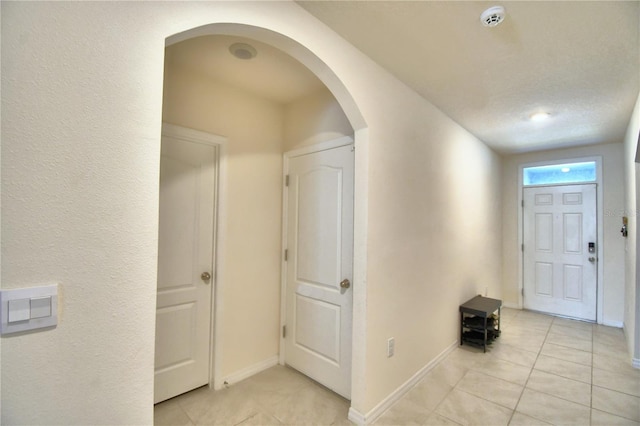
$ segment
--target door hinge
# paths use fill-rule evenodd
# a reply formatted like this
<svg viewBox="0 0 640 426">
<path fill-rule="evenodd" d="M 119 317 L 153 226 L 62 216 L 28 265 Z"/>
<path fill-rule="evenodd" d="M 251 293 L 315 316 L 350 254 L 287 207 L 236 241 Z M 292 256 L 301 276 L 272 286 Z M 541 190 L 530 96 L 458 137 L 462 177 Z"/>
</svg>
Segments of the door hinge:
<svg viewBox="0 0 640 426">
<path fill-rule="evenodd" d="M 289 185 L 289 175 L 286 175 L 285 178 L 285 186 L 288 187 Z"/>
<path fill-rule="evenodd" d="M 286 325 L 283 325 L 282 330 L 282 338 L 286 338 Z"/>
<path fill-rule="evenodd" d="M 288 261 L 288 249 L 285 249 L 284 252 L 284 261 Z"/>
</svg>

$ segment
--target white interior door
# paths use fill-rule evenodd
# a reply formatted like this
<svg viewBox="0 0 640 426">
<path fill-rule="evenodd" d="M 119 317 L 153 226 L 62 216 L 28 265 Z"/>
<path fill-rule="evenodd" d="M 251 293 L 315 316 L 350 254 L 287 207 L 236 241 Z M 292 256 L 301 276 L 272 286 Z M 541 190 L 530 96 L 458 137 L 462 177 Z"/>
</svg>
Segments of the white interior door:
<svg viewBox="0 0 640 426">
<path fill-rule="evenodd" d="M 159 402 L 209 383 L 209 371 L 211 312 L 211 291 L 213 267 L 214 206 L 216 178 L 216 150 L 214 146 L 179 139 L 163 135 L 161 151 L 157 302 L 155 361 L 155 383 L 154 402 Z"/>
<path fill-rule="evenodd" d="M 592 184 L 524 188 L 524 308 L 544 312 L 592 321 L 596 321 L 597 271 L 597 236 L 596 185 Z M 592 252 L 589 244 L 593 244 Z"/>
<path fill-rule="evenodd" d="M 285 362 L 344 397 L 350 398 L 351 372 L 352 290 L 351 286 L 353 263 L 353 207 L 354 163 L 353 145 L 349 145 L 291 158 L 289 162 L 289 176 L 287 216 L 286 311 Z"/>
</svg>

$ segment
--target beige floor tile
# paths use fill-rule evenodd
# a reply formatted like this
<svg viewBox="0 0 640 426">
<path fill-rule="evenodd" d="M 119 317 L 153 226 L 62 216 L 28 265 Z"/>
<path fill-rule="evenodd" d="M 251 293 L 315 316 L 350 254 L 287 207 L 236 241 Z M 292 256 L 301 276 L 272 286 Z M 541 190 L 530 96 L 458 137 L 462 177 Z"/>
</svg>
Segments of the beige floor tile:
<svg viewBox="0 0 640 426">
<path fill-rule="evenodd" d="M 597 386 L 605 388 L 640 397 L 640 369 L 636 372 L 620 373 L 593 368 L 593 384 Z"/>
<path fill-rule="evenodd" d="M 540 350 L 544 342 L 544 338 L 530 338 L 525 334 L 521 335 L 517 335 L 511 334 L 506 330 L 499 338 L 500 342 L 512 346 L 516 347 L 522 350 L 532 352 L 537 354 Z"/>
<path fill-rule="evenodd" d="M 543 421 L 529 416 L 516 411 L 513 415 L 511 420 L 509 424 L 511 426 L 544 426 L 551 424 Z"/>
<path fill-rule="evenodd" d="M 591 425 L 594 426 L 640 426 L 640 423 L 598 410 L 592 409 L 591 420 Z"/>
<path fill-rule="evenodd" d="M 618 345 L 613 345 L 602 342 L 596 340 L 593 344 L 593 353 L 610 357 L 622 361 L 626 361 L 630 359 L 627 350 L 626 346 Z"/>
<path fill-rule="evenodd" d="M 215 397 L 206 399 L 206 407 L 203 414 L 196 417 L 184 408 L 197 425 L 235 425 L 247 420 L 256 415 L 261 411 L 261 407 L 257 404 L 252 394 L 245 392 L 237 387 L 233 387 L 216 393 Z"/>
<path fill-rule="evenodd" d="M 593 330 L 594 336 L 598 335 L 605 334 L 618 337 L 624 339 L 624 333 L 622 328 L 593 324 Z"/>
<path fill-rule="evenodd" d="M 546 340 L 546 343 L 549 343 L 567 347 L 584 351 L 591 352 L 593 348 L 592 341 L 565 336 L 553 335 L 549 335 Z"/>
<path fill-rule="evenodd" d="M 424 407 L 410 400 L 403 398 L 397 402 L 373 423 L 376 425 L 387 425 L 391 426 L 402 425 L 421 425 L 426 423 L 432 412 Z"/>
<path fill-rule="evenodd" d="M 507 325 L 505 325 L 504 330 L 508 331 L 521 332 L 526 332 L 530 333 L 534 335 L 546 334 L 551 326 L 549 322 L 536 321 L 532 321 L 525 319 L 516 318 Z"/>
<path fill-rule="evenodd" d="M 550 328 L 549 332 L 549 336 L 553 336 L 568 337 L 591 341 L 592 339 L 592 330 L 588 329 L 577 328 L 558 324 L 554 324 Z"/>
<path fill-rule="evenodd" d="M 154 406 L 154 425 L 167 426 L 192 426 L 193 424 L 188 416 L 180 406 L 178 402 L 174 400 L 170 400 Z"/>
<path fill-rule="evenodd" d="M 446 358 L 430 371 L 427 375 L 433 377 L 434 379 L 453 387 L 459 382 L 469 369 L 461 364 L 458 360 L 448 360 Z"/>
<path fill-rule="evenodd" d="M 238 424 L 238 425 L 243 426 L 270 426 L 281 425 L 282 423 L 272 416 L 264 413 L 259 413 L 251 417 Z"/>
<path fill-rule="evenodd" d="M 427 375 L 412 389 L 403 396 L 403 398 L 416 404 L 430 412 L 434 410 L 437 406 L 453 388 L 446 379 L 432 375 Z"/>
<path fill-rule="evenodd" d="M 557 317 L 553 318 L 553 324 L 558 325 L 586 330 L 593 330 L 594 324 L 588 322 Z"/>
<path fill-rule="evenodd" d="M 638 422 L 640 421 L 640 398 L 611 390 L 593 386 L 592 389 L 592 408 L 622 417 Z"/>
<path fill-rule="evenodd" d="M 588 425 L 590 421 L 590 408 L 582 405 L 536 391 L 529 389 L 525 389 L 516 410 L 517 411 L 543 421 L 557 425 Z"/>
<path fill-rule="evenodd" d="M 512 410 L 506 408 L 462 391 L 454 389 L 436 409 L 436 413 L 462 425 L 492 425 L 496 426 L 501 425 L 507 425 L 512 414 Z"/>
<path fill-rule="evenodd" d="M 531 368 L 534 365 L 537 358 L 537 353 L 526 351 L 514 346 L 509 345 L 499 340 L 493 344 L 489 351 L 490 355 L 496 358 L 508 361 L 523 366 Z"/>
<path fill-rule="evenodd" d="M 475 370 L 488 375 L 519 385 L 524 386 L 531 371 L 531 368 L 522 366 L 502 359 L 488 360 Z"/>
<path fill-rule="evenodd" d="M 621 331 L 619 332 L 611 332 L 597 331 L 599 332 L 594 332 L 593 336 L 594 342 L 601 343 L 611 346 L 615 346 L 619 348 L 626 348 L 626 341 L 624 335 Z"/>
<path fill-rule="evenodd" d="M 592 353 L 550 343 L 545 343 L 542 348 L 540 354 L 543 355 L 589 366 L 592 366 Z"/>
<path fill-rule="evenodd" d="M 431 413 L 424 423 L 425 426 L 457 426 L 460 424 L 449 419 L 434 412 L 435 413 Z"/>
<path fill-rule="evenodd" d="M 318 386 L 309 386 L 297 391 L 295 394 L 288 395 L 285 399 L 269 407 L 264 407 L 267 413 L 278 419 L 281 423 L 288 424 L 302 425 L 311 424 L 330 425 L 341 419 L 345 419 L 348 417 L 349 405 L 348 401 L 325 389 Z"/>
<path fill-rule="evenodd" d="M 476 396 L 495 403 L 510 409 L 514 409 L 518 401 L 523 390 L 523 386 L 519 385 L 496 378 L 477 371 L 469 371 L 456 387 L 457 390 L 461 390 Z"/>
<path fill-rule="evenodd" d="M 631 364 L 630 360 L 599 354 L 593 353 L 593 367 L 604 370 L 624 374 L 640 374 L 639 370 L 634 368 Z"/>
<path fill-rule="evenodd" d="M 481 363 L 485 360 L 492 358 L 489 352 L 490 346 L 487 353 L 484 353 L 482 348 L 469 345 L 463 345 L 449 353 L 446 359 L 449 364 L 457 366 L 463 369 L 468 369 Z"/>
<path fill-rule="evenodd" d="M 574 380 L 580 381 L 586 383 L 591 383 L 591 367 L 543 355 L 539 355 L 533 370 L 539 370 Z"/>
<path fill-rule="evenodd" d="M 551 395 L 590 407 L 591 403 L 591 385 L 534 369 L 529 378 L 526 387 L 530 389 Z"/>
</svg>

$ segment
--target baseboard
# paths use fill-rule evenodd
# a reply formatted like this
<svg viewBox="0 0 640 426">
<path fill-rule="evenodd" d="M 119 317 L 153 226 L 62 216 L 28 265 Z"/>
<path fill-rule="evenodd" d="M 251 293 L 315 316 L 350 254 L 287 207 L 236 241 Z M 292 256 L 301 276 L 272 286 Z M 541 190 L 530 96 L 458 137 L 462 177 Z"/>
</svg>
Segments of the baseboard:
<svg viewBox="0 0 640 426">
<path fill-rule="evenodd" d="M 623 328 L 623 322 L 619 321 L 610 321 L 604 320 L 602 325 L 607 326 L 618 328 Z"/>
<path fill-rule="evenodd" d="M 436 366 L 452 351 L 459 346 L 459 342 L 456 340 L 435 358 L 417 372 L 403 384 L 391 393 L 383 400 L 365 415 L 352 408 L 349 411 L 348 419 L 359 425 L 366 425 L 374 422 L 395 403 L 399 400 L 410 390 L 430 371 Z"/>
<path fill-rule="evenodd" d="M 263 371 L 274 366 L 278 364 L 278 356 L 276 355 L 269 358 L 247 367 L 229 375 L 221 379 L 221 385 L 232 385 Z"/>
<path fill-rule="evenodd" d="M 632 366 L 637 369 L 640 369 L 640 358 L 633 358 L 632 361 Z"/>
</svg>

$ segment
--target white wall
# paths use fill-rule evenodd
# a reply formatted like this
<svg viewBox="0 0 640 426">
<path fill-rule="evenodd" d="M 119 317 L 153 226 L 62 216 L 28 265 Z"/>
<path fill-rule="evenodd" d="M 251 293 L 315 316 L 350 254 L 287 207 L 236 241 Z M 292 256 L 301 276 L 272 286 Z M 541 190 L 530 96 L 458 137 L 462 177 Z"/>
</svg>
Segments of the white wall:
<svg viewBox="0 0 640 426">
<path fill-rule="evenodd" d="M 365 415 L 399 386 L 457 340 L 457 305 L 488 287 L 489 296 L 501 296 L 501 164 L 498 156 L 435 108 L 292 2 L 200 2 L 2 3 L 2 288 L 26 286 L 45 281 L 61 282 L 60 320 L 56 330 L 2 338 L 2 423 L 151 424 L 152 418 L 154 325 L 157 242 L 158 170 L 165 38 L 210 23 L 240 23 L 278 31 L 290 41 L 259 31 L 319 70 L 326 65 L 336 74 L 321 73 L 356 130 L 356 243 L 355 318 L 354 377 L 351 408 Z M 396 337 L 396 356 L 386 359 L 386 339 Z"/>
<path fill-rule="evenodd" d="M 219 267 L 223 272 L 223 282 L 216 284 L 216 295 L 221 312 L 217 315 L 219 335 L 217 341 L 221 358 L 217 370 L 221 379 L 278 354 L 279 334 L 282 168 L 282 150 L 284 109 L 281 105 L 256 97 L 241 90 L 217 83 L 198 74 L 168 63 L 165 69 L 165 77 L 162 121 L 228 137 L 226 157 L 226 197 L 223 201 L 225 214 L 218 226 L 224 230 L 226 244 L 217 248 L 222 258 Z"/>
<path fill-rule="evenodd" d="M 624 208 L 623 171 L 622 162 L 622 144 L 618 143 L 516 155 L 504 157 L 503 181 L 503 224 L 504 228 L 503 241 L 504 252 L 503 269 L 503 293 L 504 301 L 513 305 L 518 305 L 519 279 L 519 272 L 518 268 L 520 253 L 518 238 L 519 191 L 518 184 L 519 165 L 528 163 L 593 156 L 602 156 L 603 182 L 603 209 L 605 213 L 603 218 L 604 236 L 604 261 L 600 263 L 604 271 L 604 282 L 599 284 L 603 291 L 603 323 L 620 326 L 623 320 L 624 290 L 624 241 L 620 233 L 622 212 Z"/>
<path fill-rule="evenodd" d="M 640 191 L 640 164 L 636 162 L 640 132 L 640 94 L 637 101 L 626 134 L 624 144 L 624 164 L 625 198 L 624 211 L 629 220 L 628 227 L 628 236 L 625 242 L 625 281 L 624 292 L 625 296 L 624 311 L 624 329 L 630 354 L 636 365 L 640 367 L 640 300 L 640 294 L 638 268 L 640 262 L 638 258 L 640 254 L 638 234 L 638 191 Z"/>
</svg>

